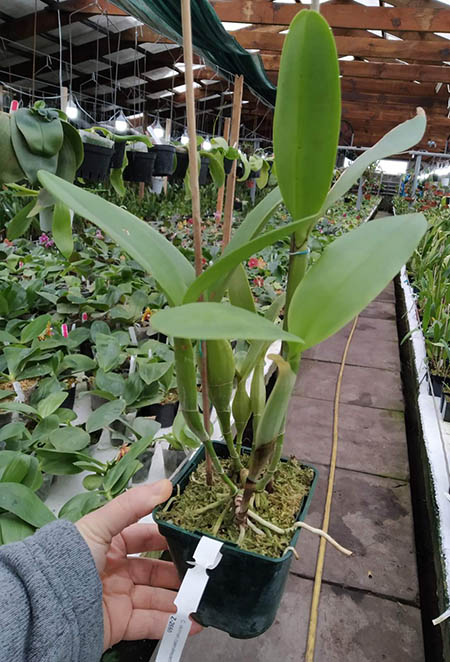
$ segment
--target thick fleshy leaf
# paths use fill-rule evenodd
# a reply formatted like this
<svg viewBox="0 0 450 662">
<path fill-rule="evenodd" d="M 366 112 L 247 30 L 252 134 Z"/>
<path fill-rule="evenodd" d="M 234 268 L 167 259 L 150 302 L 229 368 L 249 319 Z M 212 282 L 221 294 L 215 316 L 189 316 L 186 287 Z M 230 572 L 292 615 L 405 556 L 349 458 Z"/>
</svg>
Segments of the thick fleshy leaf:
<svg viewBox="0 0 450 662">
<path fill-rule="evenodd" d="M 371 164 L 377 161 L 402 152 L 410 148 L 422 140 L 426 127 L 426 115 L 422 109 L 417 109 L 417 114 L 415 118 L 406 121 L 396 127 L 390 131 L 372 147 L 361 154 L 344 172 L 331 189 L 328 194 L 322 207 L 321 212 L 325 211 L 330 207 L 341 197 L 345 194 Z"/>
<path fill-rule="evenodd" d="M 91 492 L 78 494 L 76 495 L 66 502 L 59 512 L 58 517 L 74 522 L 78 521 L 80 518 L 96 509 L 104 503 L 106 499 L 97 492 Z"/>
<path fill-rule="evenodd" d="M 81 216 L 91 221 L 103 230 L 146 270 L 153 276 L 172 304 L 180 304 L 186 290 L 195 277 L 194 269 L 187 259 L 165 238 L 148 224 L 126 211 L 87 191 L 73 185 L 43 170 L 39 175 L 40 182 L 51 194 Z"/>
<path fill-rule="evenodd" d="M 81 428 L 69 426 L 64 428 L 59 428 L 51 433 L 49 439 L 51 444 L 58 450 L 72 452 L 79 451 L 87 447 L 90 442 L 90 435 Z"/>
<path fill-rule="evenodd" d="M 274 148 L 278 180 L 285 204 L 294 219 L 304 218 L 318 212 L 328 192 L 334 168 L 339 137 L 341 108 L 339 70 L 336 46 L 332 32 L 326 20 L 317 12 L 308 9 L 298 13 L 291 23 L 285 39 L 281 56 L 276 105 L 274 116 Z"/>
<path fill-rule="evenodd" d="M 9 223 L 7 229 L 7 238 L 11 241 L 23 235 L 28 229 L 33 219 L 33 218 L 28 216 L 32 210 L 35 205 L 35 201 L 33 200 L 22 208 L 12 219 Z"/>
<path fill-rule="evenodd" d="M 45 157 L 50 157 L 56 154 L 60 150 L 63 143 L 64 136 L 60 118 L 55 118 L 49 121 L 31 108 L 20 108 L 13 114 L 18 128 L 25 140 L 28 148 L 32 154 Z"/>
<path fill-rule="evenodd" d="M 108 426 L 113 422 L 118 419 L 125 409 L 126 404 L 124 400 L 119 398 L 119 399 L 104 404 L 91 413 L 86 423 L 86 430 L 90 433 L 104 428 Z"/>
<path fill-rule="evenodd" d="M 62 404 L 66 400 L 67 396 L 67 392 L 63 391 L 58 391 L 51 394 L 42 400 L 38 403 L 37 408 L 38 413 L 41 418 L 46 418 L 55 412 Z"/>
<path fill-rule="evenodd" d="M 228 289 L 229 299 L 231 304 L 247 310 L 254 313 L 256 312 L 256 308 L 252 293 L 244 267 L 241 263 L 234 271 L 228 281 Z"/>
<path fill-rule="evenodd" d="M 142 380 L 148 385 L 149 385 L 159 380 L 162 376 L 166 374 L 173 365 L 173 363 L 166 362 L 152 363 L 138 358 L 139 374 Z"/>
<path fill-rule="evenodd" d="M 35 527 L 31 526 L 11 513 L 3 513 L 0 517 L 0 531 L 3 544 L 8 544 L 21 541 L 35 532 Z"/>
<path fill-rule="evenodd" d="M 16 483 L 0 483 L 0 508 L 14 514 L 22 520 L 35 527 L 39 528 L 55 520 L 55 516 L 35 494 L 32 490 L 24 485 Z"/>
<path fill-rule="evenodd" d="M 202 150 L 200 152 L 200 156 L 208 158 L 209 162 L 209 169 L 213 180 L 216 187 L 219 188 L 224 185 L 225 181 L 225 173 L 223 163 L 223 156 L 220 155 L 220 153 L 215 154 L 214 152 Z"/>
<path fill-rule="evenodd" d="M 37 183 L 37 172 L 41 169 L 52 173 L 56 172 L 58 155 L 56 154 L 48 157 L 41 155 L 34 154 L 30 151 L 22 134 L 19 130 L 16 123 L 15 118 L 16 113 L 12 113 L 10 125 L 12 144 L 18 161 L 28 180 L 32 184 Z"/>
<path fill-rule="evenodd" d="M 380 293 L 411 255 L 427 228 L 427 224 L 423 214 L 408 214 L 410 215 L 383 218 L 364 225 L 339 238 L 326 248 L 320 258 L 309 270 L 294 293 L 288 315 L 288 327 L 291 332 L 301 336 L 304 340 L 302 351 L 321 342 L 339 330 L 361 311 L 372 299 Z"/>
<path fill-rule="evenodd" d="M 99 367 L 105 372 L 107 372 L 120 365 L 121 361 L 121 349 L 120 344 L 116 338 L 112 335 L 107 335 L 99 332 L 96 337 L 96 354 Z"/>
<path fill-rule="evenodd" d="M 290 342 L 302 342 L 297 336 L 286 332 L 260 315 L 252 313 L 246 310 L 222 303 L 199 302 L 171 308 L 155 313 L 152 317 L 152 326 L 157 330 L 169 336 L 208 340 L 221 339 L 249 339 L 272 340 L 280 339 Z"/>
<path fill-rule="evenodd" d="M 74 243 L 73 243 L 71 217 L 69 208 L 64 203 L 57 202 L 54 207 L 53 215 L 52 230 L 53 238 L 57 247 L 64 256 L 69 259 L 73 252 Z"/>
<path fill-rule="evenodd" d="M 226 254 L 235 250 L 252 239 L 257 233 L 261 232 L 264 227 L 270 219 L 275 211 L 282 202 L 282 196 L 278 185 L 269 193 L 248 213 L 246 217 L 232 237 L 224 252 Z"/>
<path fill-rule="evenodd" d="M 217 289 L 220 295 L 228 277 L 232 274 L 235 268 L 243 261 L 264 248 L 289 235 L 303 227 L 308 227 L 317 216 L 310 216 L 282 226 L 281 227 L 266 233 L 241 245 L 234 250 L 225 252 L 222 257 L 199 276 L 196 279 L 186 292 L 184 299 L 184 303 L 188 303 L 196 301 L 205 290 L 213 288 L 219 280 L 224 279 L 219 285 Z"/>
<path fill-rule="evenodd" d="M 48 323 L 51 322 L 51 316 L 47 314 L 38 317 L 33 320 L 29 323 L 22 329 L 20 341 L 21 343 L 25 344 L 36 338 L 43 333 L 46 328 Z"/>
<path fill-rule="evenodd" d="M 10 125 L 11 121 L 9 113 L 0 112 L 0 152 L 2 156 L 2 166 L 0 170 L 0 184 L 6 184 L 16 182 L 25 179 L 25 175 L 20 167 L 13 148 L 11 140 L 11 132 Z"/>
</svg>

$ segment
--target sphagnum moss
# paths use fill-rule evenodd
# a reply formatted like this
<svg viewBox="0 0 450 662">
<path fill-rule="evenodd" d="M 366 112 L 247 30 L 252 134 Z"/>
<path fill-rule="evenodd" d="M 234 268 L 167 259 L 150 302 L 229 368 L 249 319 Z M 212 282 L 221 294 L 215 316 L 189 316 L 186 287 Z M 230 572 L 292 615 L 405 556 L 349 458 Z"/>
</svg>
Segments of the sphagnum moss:
<svg viewBox="0 0 450 662">
<path fill-rule="evenodd" d="M 205 464 L 203 461 L 191 476 L 188 484 L 180 496 L 175 497 L 167 512 L 160 512 L 158 517 L 189 531 L 197 531 L 212 535 L 230 542 L 236 543 L 240 532 L 235 519 L 235 504 L 219 476 L 214 473 L 212 487 L 205 487 Z M 253 508 L 262 518 L 283 529 L 288 529 L 293 526 L 303 499 L 308 494 L 314 475 L 313 470 L 307 467 L 302 467 L 294 457 L 280 464 L 273 485 L 273 492 L 269 493 L 265 491 L 257 494 Z M 290 543 L 293 533 L 277 534 L 269 530 L 262 525 L 257 525 L 266 535 L 259 535 L 248 526 L 241 545 L 242 549 L 275 558 L 281 557 Z M 230 460 L 220 460 L 225 472 L 229 472 L 231 468 Z M 243 456 L 244 463 L 248 463 L 248 456 Z"/>
</svg>

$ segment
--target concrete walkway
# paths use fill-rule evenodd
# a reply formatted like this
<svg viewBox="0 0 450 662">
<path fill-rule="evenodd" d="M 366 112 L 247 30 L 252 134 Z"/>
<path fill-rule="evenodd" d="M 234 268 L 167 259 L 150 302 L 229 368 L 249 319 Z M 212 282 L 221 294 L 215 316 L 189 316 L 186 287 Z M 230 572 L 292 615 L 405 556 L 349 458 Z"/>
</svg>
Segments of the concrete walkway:
<svg viewBox="0 0 450 662">
<path fill-rule="evenodd" d="M 330 533 L 355 553 L 348 559 L 328 545 L 320 605 L 315 662 L 423 662 L 424 658 L 415 555 L 398 343 L 395 315 L 394 290 L 392 282 L 385 291 L 361 313 L 349 353 L 342 383 L 337 468 L 331 517 Z M 186 662 L 240 662 L 247 660 L 254 662 L 303 662 L 318 542 L 316 537 L 302 530 L 297 548 L 301 560 L 293 561 L 286 591 L 275 624 L 257 640 L 234 640 L 221 632 L 209 629 L 189 641 L 182 659 Z M 339 366 L 351 324 L 334 337 L 305 354 L 289 414 L 285 452 L 317 466 L 320 473 L 318 486 L 306 522 L 321 527 L 327 483 L 332 434 L 333 402 Z"/>
</svg>

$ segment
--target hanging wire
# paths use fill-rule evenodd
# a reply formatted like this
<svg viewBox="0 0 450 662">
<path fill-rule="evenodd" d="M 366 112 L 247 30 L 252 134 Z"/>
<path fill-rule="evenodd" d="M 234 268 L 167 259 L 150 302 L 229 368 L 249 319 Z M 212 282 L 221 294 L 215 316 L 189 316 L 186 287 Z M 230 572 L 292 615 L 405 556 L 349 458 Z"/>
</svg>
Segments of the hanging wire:
<svg viewBox="0 0 450 662">
<path fill-rule="evenodd" d="M 37 0 L 35 0 L 34 18 L 33 41 L 33 47 L 32 70 L 32 89 L 31 102 L 34 103 L 35 85 L 36 56 L 37 28 Z"/>
</svg>

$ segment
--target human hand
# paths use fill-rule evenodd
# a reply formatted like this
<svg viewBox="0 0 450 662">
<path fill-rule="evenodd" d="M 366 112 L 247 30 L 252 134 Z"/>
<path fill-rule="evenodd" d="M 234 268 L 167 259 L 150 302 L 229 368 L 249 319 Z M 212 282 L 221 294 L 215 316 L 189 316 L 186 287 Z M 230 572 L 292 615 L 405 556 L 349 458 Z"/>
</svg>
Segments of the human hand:
<svg viewBox="0 0 450 662">
<path fill-rule="evenodd" d="M 169 480 L 162 480 L 154 484 L 137 487 L 122 494 L 98 510 L 87 515 L 77 522 L 76 526 L 89 547 L 101 578 L 103 589 L 104 651 L 121 640 L 162 639 L 170 613 L 177 611 L 173 601 L 180 583 L 174 564 L 165 561 L 133 557 L 128 559 L 127 554 L 167 549 L 167 541 L 158 532 L 156 525 L 138 524 L 138 520 L 151 512 L 156 505 L 168 499 L 173 491 Z M 201 626 L 193 622 L 191 634 L 201 631 Z"/>
</svg>

